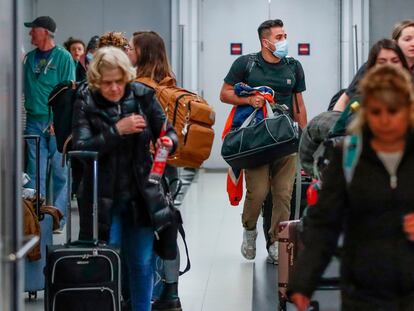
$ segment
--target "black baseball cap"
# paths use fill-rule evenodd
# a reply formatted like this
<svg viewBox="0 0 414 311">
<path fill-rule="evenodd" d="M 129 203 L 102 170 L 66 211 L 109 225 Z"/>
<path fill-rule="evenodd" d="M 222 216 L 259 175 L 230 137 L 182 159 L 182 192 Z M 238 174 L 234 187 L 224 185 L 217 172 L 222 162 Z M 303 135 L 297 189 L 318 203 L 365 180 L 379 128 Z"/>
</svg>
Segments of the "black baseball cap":
<svg viewBox="0 0 414 311">
<path fill-rule="evenodd" d="M 32 22 L 28 22 L 24 23 L 25 26 L 31 28 L 37 27 L 41 27 L 46 29 L 53 33 L 55 32 L 56 28 L 56 24 L 54 20 L 49 16 L 41 16 L 39 17 L 38 17 L 34 20 Z"/>
</svg>

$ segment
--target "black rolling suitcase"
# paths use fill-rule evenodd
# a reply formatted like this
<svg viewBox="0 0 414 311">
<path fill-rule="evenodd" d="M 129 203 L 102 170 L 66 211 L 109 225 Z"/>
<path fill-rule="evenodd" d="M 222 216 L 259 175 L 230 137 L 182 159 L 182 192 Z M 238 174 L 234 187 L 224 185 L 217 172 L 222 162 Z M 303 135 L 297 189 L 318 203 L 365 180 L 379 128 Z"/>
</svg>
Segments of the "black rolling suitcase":
<svg viewBox="0 0 414 311">
<path fill-rule="evenodd" d="M 71 204 L 70 199 L 71 189 L 68 185 L 68 202 L 67 243 L 63 245 L 56 245 L 48 248 L 45 275 L 46 279 L 45 300 L 45 311 L 88 311 L 92 310 L 107 311 L 119 311 L 121 299 L 121 261 L 118 252 L 114 249 L 105 245 L 98 243 L 98 218 L 97 189 L 98 178 L 97 174 L 98 158 L 98 152 L 74 151 L 69 153 L 68 184 L 70 186 L 70 163 L 72 157 L 93 159 L 94 188 L 93 193 L 93 241 L 71 241 Z"/>
</svg>

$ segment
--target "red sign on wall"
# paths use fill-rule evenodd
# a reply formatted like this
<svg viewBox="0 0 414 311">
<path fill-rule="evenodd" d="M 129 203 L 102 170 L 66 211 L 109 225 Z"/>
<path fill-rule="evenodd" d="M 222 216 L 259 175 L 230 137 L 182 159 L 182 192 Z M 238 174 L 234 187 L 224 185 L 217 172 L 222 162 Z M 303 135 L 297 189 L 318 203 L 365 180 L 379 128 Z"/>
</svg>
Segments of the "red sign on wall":
<svg viewBox="0 0 414 311">
<path fill-rule="evenodd" d="M 231 43 L 230 47 L 230 51 L 231 55 L 242 55 L 242 43 Z"/>
<path fill-rule="evenodd" d="M 299 43 L 298 46 L 298 55 L 310 55 L 310 43 Z"/>
</svg>

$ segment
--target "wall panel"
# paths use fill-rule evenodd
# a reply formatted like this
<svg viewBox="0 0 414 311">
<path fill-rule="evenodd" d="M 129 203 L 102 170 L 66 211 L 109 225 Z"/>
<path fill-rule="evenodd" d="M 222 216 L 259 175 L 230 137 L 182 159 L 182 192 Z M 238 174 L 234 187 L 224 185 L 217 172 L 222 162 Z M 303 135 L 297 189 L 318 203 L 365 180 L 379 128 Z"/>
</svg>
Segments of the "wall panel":
<svg viewBox="0 0 414 311">
<path fill-rule="evenodd" d="M 33 14 L 38 16 L 43 15 L 51 15 L 56 21 L 58 30 L 56 36 L 56 42 L 60 44 L 66 40 L 69 36 L 81 37 L 86 43 L 92 35 L 100 35 L 107 31 L 124 31 L 129 38 L 133 32 L 140 30 L 154 30 L 158 32 L 166 42 L 168 51 L 170 51 L 171 31 L 171 7 L 170 0 L 120 0 L 116 1 L 108 0 L 37 0 Z"/>
<path fill-rule="evenodd" d="M 370 41 L 371 45 L 377 41 L 383 38 L 391 38 L 391 35 L 393 27 L 397 22 L 407 19 L 414 19 L 414 0 L 395 0 L 391 1 L 387 0 L 370 0 Z"/>
</svg>

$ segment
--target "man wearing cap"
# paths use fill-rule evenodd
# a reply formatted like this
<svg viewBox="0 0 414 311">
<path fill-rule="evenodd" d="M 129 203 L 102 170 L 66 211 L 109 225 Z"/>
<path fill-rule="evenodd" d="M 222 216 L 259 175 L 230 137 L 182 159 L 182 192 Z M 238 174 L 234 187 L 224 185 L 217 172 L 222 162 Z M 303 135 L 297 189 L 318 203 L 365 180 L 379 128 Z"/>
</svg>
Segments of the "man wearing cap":
<svg viewBox="0 0 414 311">
<path fill-rule="evenodd" d="M 41 16 L 31 22 L 23 24 L 30 29 L 31 43 L 37 47 L 25 56 L 23 66 L 24 84 L 25 106 L 27 117 L 25 132 L 26 135 L 40 135 L 40 193 L 44 197 L 46 193 L 46 177 L 48 160 L 50 161 L 51 173 L 50 178 L 52 179 L 53 189 L 51 195 L 53 199 L 53 203 L 65 216 L 67 190 L 66 173 L 66 167 L 61 166 L 62 155 L 56 150 L 56 140 L 54 136 L 52 120 L 49 115 L 48 102 L 48 96 L 57 84 L 67 80 L 75 80 L 75 64 L 69 52 L 62 47 L 55 44 L 54 39 L 56 28 L 56 23 L 50 16 Z M 28 141 L 27 158 L 28 159 L 27 168 L 28 173 L 31 178 L 31 182 L 27 186 L 33 188 L 35 179 L 35 146 L 34 142 Z M 62 229 L 66 219 L 62 219 L 61 224 Z"/>
</svg>

